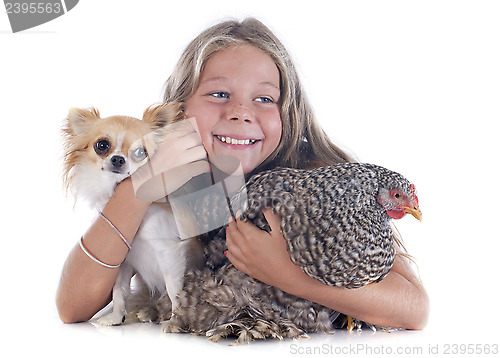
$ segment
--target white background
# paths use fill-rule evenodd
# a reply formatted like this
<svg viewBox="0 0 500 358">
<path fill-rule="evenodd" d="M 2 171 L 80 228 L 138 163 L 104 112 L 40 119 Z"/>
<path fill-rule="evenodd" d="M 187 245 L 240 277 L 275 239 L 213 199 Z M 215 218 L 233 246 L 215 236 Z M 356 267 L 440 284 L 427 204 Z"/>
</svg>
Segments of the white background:
<svg viewBox="0 0 500 358">
<path fill-rule="evenodd" d="M 325 355 L 333 355 L 332 347 L 357 348 L 346 354 L 389 353 L 420 346 L 422 353 L 445 353 L 446 345 L 471 344 L 476 353 L 479 345 L 499 343 L 498 274 L 499 252 L 498 127 L 500 115 L 500 4 L 495 1 L 269 1 L 109 1 L 83 0 L 69 13 L 47 24 L 12 35 L 6 14 L 0 9 L 0 78 L 1 238 L 2 308 L 1 341 L 6 353 L 14 348 L 20 353 L 85 356 L 172 355 L 175 348 L 185 353 L 254 355 L 263 350 L 275 355 L 299 355 L 318 348 Z M 293 56 L 318 117 L 331 139 L 363 161 L 381 164 L 404 174 L 416 184 L 425 220 L 421 223 L 406 217 L 398 225 L 410 253 L 414 255 L 432 302 L 429 326 L 420 332 L 314 335 L 310 340 L 271 342 L 234 347 L 206 342 L 203 338 L 186 335 L 161 335 L 158 326 L 140 325 L 99 330 L 89 324 L 65 325 L 58 320 L 54 297 L 61 269 L 67 254 L 89 224 L 93 214 L 65 197 L 61 182 L 61 125 L 69 108 L 96 106 L 104 116 L 122 114 L 140 117 L 146 107 L 161 100 L 162 86 L 187 43 L 198 33 L 223 18 L 254 16 L 263 21 L 281 38 Z"/>
</svg>

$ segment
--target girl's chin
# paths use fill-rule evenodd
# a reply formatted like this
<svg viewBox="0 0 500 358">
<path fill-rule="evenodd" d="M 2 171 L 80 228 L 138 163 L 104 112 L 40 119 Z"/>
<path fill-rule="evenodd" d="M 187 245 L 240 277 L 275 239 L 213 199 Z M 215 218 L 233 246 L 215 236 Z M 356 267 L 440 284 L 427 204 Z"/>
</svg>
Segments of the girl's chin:
<svg viewBox="0 0 500 358">
<path fill-rule="evenodd" d="M 256 163 L 254 160 L 247 158 L 242 158 L 234 155 L 222 154 L 209 154 L 210 163 L 220 170 L 224 172 L 229 174 L 233 174 L 240 173 L 247 174 L 254 170 L 260 163 Z"/>
<path fill-rule="evenodd" d="M 260 153 L 260 148 L 261 144 L 257 143 L 254 148 L 247 148 L 247 150 L 238 149 L 232 150 L 230 148 L 224 147 L 214 148 L 212 155 L 223 157 L 231 157 L 238 161 L 242 168 L 244 174 L 248 174 L 258 166 L 262 161 L 258 161 L 256 160 Z"/>
<path fill-rule="evenodd" d="M 245 175 L 249 173 L 255 169 L 258 165 L 258 163 L 254 163 L 253 161 L 246 160 L 243 158 L 233 157 L 231 157 L 235 159 L 233 163 L 237 163 L 236 165 L 232 165 L 232 169 L 239 166 Z"/>
</svg>

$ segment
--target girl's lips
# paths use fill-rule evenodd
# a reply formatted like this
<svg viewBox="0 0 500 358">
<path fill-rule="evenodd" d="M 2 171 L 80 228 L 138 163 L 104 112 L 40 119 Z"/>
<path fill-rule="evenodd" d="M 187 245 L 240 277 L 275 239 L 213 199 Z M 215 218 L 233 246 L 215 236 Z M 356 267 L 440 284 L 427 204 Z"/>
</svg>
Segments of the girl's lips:
<svg viewBox="0 0 500 358">
<path fill-rule="evenodd" d="M 214 135 L 218 140 L 218 141 L 227 145 L 236 146 L 245 146 L 247 147 L 253 145 L 259 141 L 261 140 L 259 139 L 246 138 L 239 136 L 238 137 L 234 136 Z"/>
</svg>

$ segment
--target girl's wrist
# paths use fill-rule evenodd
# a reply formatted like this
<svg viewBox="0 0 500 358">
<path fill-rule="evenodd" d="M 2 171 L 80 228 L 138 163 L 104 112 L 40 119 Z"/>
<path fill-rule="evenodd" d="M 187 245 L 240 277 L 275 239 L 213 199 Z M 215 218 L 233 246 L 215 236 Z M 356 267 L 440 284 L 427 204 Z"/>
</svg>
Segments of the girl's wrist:
<svg viewBox="0 0 500 358">
<path fill-rule="evenodd" d="M 321 283 L 307 275 L 300 267 L 292 263 L 288 274 L 286 275 L 287 279 L 280 284 L 278 288 L 288 293 L 298 297 L 305 298 L 316 285 Z"/>
<path fill-rule="evenodd" d="M 146 209 L 150 206 L 152 202 L 150 202 L 138 197 L 134 185 L 133 181 L 131 177 L 125 179 L 120 183 L 118 185 L 113 196 L 116 197 L 122 197 L 129 202 L 129 205 L 133 205 L 139 209 Z"/>
</svg>

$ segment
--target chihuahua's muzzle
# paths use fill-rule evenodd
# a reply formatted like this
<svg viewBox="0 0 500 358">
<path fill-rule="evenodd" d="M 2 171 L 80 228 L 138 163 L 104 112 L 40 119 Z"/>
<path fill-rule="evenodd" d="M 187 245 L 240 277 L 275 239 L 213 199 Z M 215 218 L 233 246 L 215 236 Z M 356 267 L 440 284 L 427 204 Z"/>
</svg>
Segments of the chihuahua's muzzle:
<svg viewBox="0 0 500 358">
<path fill-rule="evenodd" d="M 124 156 L 120 155 L 114 155 L 108 160 L 103 169 L 111 172 L 117 174 L 129 174 L 129 172 L 127 160 Z"/>
<path fill-rule="evenodd" d="M 114 167 L 114 171 L 116 171 L 120 174 L 123 167 L 126 162 L 125 158 L 123 156 L 115 155 L 111 158 L 111 162 L 113 169 Z"/>
</svg>

